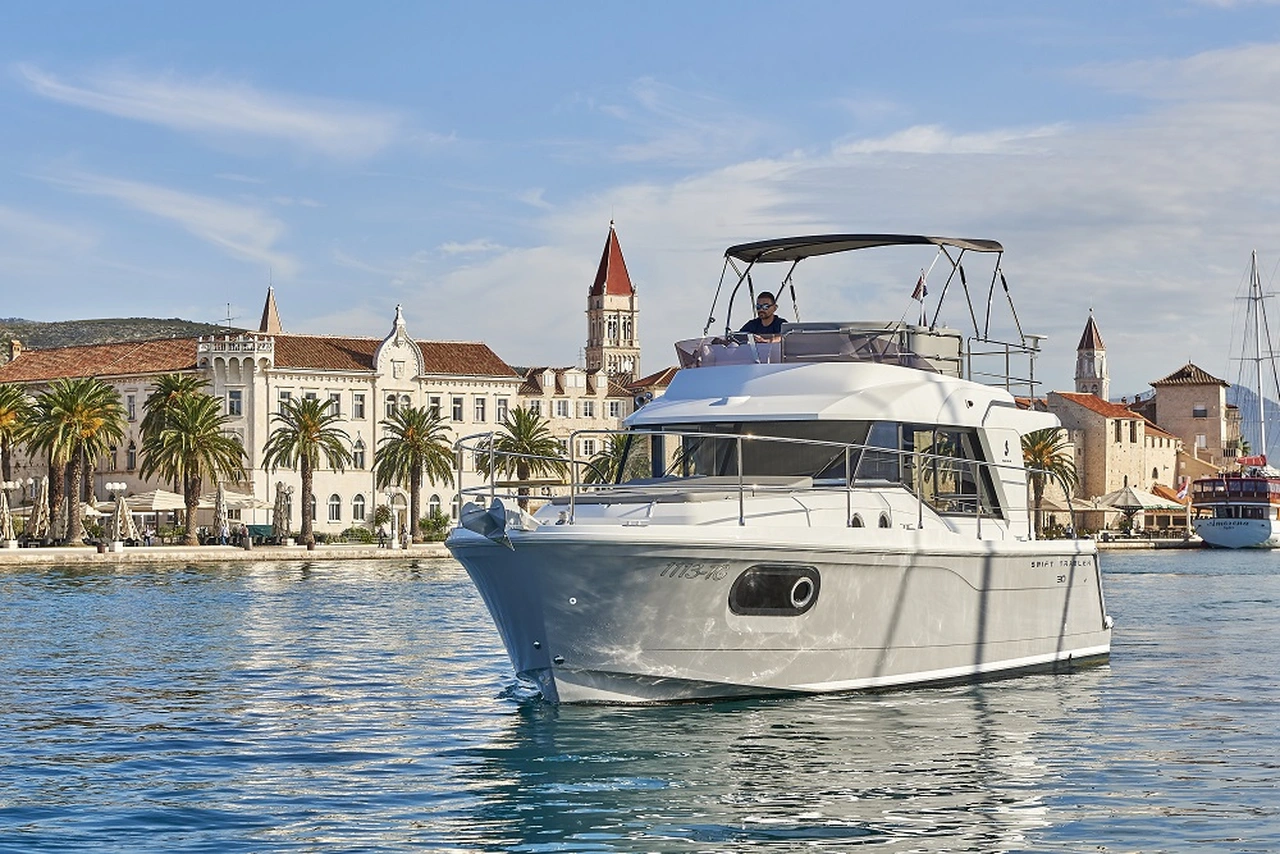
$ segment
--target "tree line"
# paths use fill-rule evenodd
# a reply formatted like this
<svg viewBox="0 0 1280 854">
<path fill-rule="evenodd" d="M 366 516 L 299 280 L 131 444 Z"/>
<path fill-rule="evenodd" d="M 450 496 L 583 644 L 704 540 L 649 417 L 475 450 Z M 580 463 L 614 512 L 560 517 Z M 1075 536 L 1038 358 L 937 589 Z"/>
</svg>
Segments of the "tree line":
<svg viewBox="0 0 1280 854">
<path fill-rule="evenodd" d="M 12 478 L 12 453 L 22 447 L 32 460 L 43 458 L 47 463 L 53 539 L 76 543 L 85 535 L 79 505 L 85 481 L 99 461 L 116 449 L 125 436 L 128 420 L 119 394 L 111 385 L 97 378 L 66 378 L 31 396 L 23 386 L 0 383 L 0 464 L 5 482 Z M 187 518 L 186 545 L 198 545 L 197 530 L 192 523 L 205 483 L 246 480 L 246 452 L 238 437 L 228 431 L 222 399 L 206 392 L 206 380 L 192 375 L 169 374 L 158 377 L 144 402 L 138 476 L 172 482 L 183 495 Z M 399 407 L 380 423 L 384 431 L 374 454 L 373 469 L 377 488 L 406 487 L 410 496 L 410 532 L 415 542 L 421 541 L 421 494 L 423 483 L 453 485 L 455 460 L 448 424 L 438 409 Z M 282 400 L 263 450 L 262 467 L 274 472 L 282 468 L 299 471 L 304 505 L 309 504 L 315 469 L 324 464 L 340 473 L 353 463 L 350 435 L 339 425 L 340 415 L 316 398 Z M 484 475 L 514 476 L 518 482 L 542 476 L 566 477 L 569 463 L 543 417 L 517 406 L 504 419 L 490 453 L 477 454 L 477 469 Z M 614 436 L 588 465 L 587 480 L 612 480 L 624 462 L 622 437 Z M 315 542 L 312 512 L 303 506 L 300 541 L 309 545 Z M 520 506 L 527 506 L 528 487 L 519 487 Z"/>
</svg>

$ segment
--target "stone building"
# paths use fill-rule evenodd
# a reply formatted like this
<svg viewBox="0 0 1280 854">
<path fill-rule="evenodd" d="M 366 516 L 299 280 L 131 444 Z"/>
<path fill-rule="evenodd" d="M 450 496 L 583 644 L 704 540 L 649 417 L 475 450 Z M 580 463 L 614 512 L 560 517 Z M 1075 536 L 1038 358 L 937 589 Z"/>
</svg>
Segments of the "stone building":
<svg viewBox="0 0 1280 854">
<path fill-rule="evenodd" d="M 300 484 L 298 472 L 263 468 L 263 450 L 282 402 L 294 398 L 318 398 L 341 415 L 339 425 L 348 433 L 354 464 L 342 473 L 322 466 L 315 472 L 311 508 L 317 532 L 337 533 L 357 522 L 367 522 L 378 504 L 388 503 L 405 520 L 408 508 L 407 495 L 394 491 L 388 494 L 376 488 L 372 467 L 374 451 L 382 437 L 381 420 L 398 408 L 409 406 L 443 409 L 457 435 L 493 427 L 497 414 L 516 400 L 522 379 L 484 343 L 416 340 L 410 335 L 399 306 L 388 335 L 382 339 L 281 333 L 274 294 L 269 291 L 259 332 L 218 336 L 28 350 L 0 369 L 0 382 L 23 384 L 34 394 L 59 378 L 94 376 L 107 382 L 119 392 L 127 420 L 125 438 L 94 470 L 88 484 L 101 499 L 107 482 L 124 482 L 132 493 L 171 485 L 141 480 L 138 473 L 143 404 L 158 376 L 171 373 L 194 375 L 205 379 L 207 392 L 223 401 L 228 430 L 246 448 L 246 480 L 226 485 L 269 503 L 277 480 L 295 489 Z M 454 489 L 444 484 L 425 484 L 422 509 L 450 512 Z M 31 461 L 18 454 L 16 460 L 20 475 L 39 477 L 47 472 L 43 460 Z M 479 479 L 470 461 L 464 461 L 463 484 L 478 485 Z M 291 506 L 291 523 L 297 529 L 304 506 L 300 498 Z"/>
<path fill-rule="evenodd" d="M 1240 453 L 1240 410 L 1226 402 L 1227 382 L 1211 375 L 1193 363 L 1189 362 L 1172 373 L 1151 383 L 1154 393 L 1151 397 L 1135 404 L 1136 408 L 1170 432 L 1182 439 L 1189 454 L 1215 468 L 1229 467 Z"/>
<path fill-rule="evenodd" d="M 1090 393 L 1050 392 L 1047 401 L 1049 410 L 1058 416 L 1074 445 L 1079 482 L 1078 495 L 1095 498 L 1127 485 L 1147 491 L 1156 483 L 1171 487 L 1176 481 L 1180 439 L 1120 404 L 1109 403 Z"/>
</svg>

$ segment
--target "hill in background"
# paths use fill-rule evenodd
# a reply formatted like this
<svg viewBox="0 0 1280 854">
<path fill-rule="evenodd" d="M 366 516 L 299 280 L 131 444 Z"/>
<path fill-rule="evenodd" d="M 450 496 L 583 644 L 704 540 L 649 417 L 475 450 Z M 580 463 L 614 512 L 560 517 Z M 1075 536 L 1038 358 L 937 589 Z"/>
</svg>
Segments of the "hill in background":
<svg viewBox="0 0 1280 854">
<path fill-rule="evenodd" d="M 0 347 L 7 359 L 9 342 L 15 339 L 21 342 L 23 349 L 45 349 L 57 347 L 165 338 L 183 338 L 217 334 L 238 333 L 242 331 L 221 325 L 188 321 L 176 318 L 167 319 L 149 318 L 117 318 L 71 321 L 41 322 L 15 318 L 0 318 Z"/>
<path fill-rule="evenodd" d="M 1261 449 L 1259 442 L 1259 429 L 1257 413 L 1257 397 L 1250 388 L 1232 384 L 1227 391 L 1227 402 L 1238 406 L 1241 414 L 1241 435 L 1249 444 L 1252 455 L 1264 451 L 1273 466 L 1280 462 L 1280 405 L 1269 398 L 1264 398 L 1263 405 L 1267 428 L 1267 449 Z"/>
</svg>

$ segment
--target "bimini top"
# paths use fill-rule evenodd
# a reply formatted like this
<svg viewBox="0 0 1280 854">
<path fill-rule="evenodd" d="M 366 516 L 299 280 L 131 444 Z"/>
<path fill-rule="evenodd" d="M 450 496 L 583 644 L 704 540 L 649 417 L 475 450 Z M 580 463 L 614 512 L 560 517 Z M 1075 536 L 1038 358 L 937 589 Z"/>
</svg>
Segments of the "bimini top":
<svg viewBox="0 0 1280 854">
<path fill-rule="evenodd" d="M 794 262 L 810 257 L 868 248 L 905 245 L 924 245 L 949 246 L 976 252 L 1004 252 L 1001 244 L 992 240 L 966 239 L 929 236 L 885 234 L 833 234 L 783 238 L 740 244 L 727 248 L 724 256 L 749 263 Z"/>
</svg>

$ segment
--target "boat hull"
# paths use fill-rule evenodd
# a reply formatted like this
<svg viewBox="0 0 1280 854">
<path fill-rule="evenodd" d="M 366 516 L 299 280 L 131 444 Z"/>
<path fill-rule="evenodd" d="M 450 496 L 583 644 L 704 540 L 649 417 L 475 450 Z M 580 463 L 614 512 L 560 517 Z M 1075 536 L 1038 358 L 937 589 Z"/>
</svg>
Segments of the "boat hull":
<svg viewBox="0 0 1280 854">
<path fill-rule="evenodd" d="M 1004 544 L 978 540 L 968 549 L 909 542 L 901 532 L 883 532 L 893 541 L 863 548 L 829 544 L 744 541 L 740 533 L 688 542 L 677 536 L 643 538 L 567 529 L 512 532 L 511 549 L 466 530 L 455 531 L 448 543 L 485 600 L 518 675 L 537 683 L 547 699 L 558 702 L 666 702 L 780 694 L 854 691 L 995 677 L 1106 660 L 1110 649 L 1110 621 L 1105 613 L 1096 555 L 1088 541 Z M 814 579 L 813 601 L 800 613 L 747 613 L 732 604 L 735 583 L 752 567 L 803 573 Z"/>
<path fill-rule="evenodd" d="M 1280 521 L 1267 519 L 1222 518 L 1201 519 L 1195 523 L 1195 531 L 1210 547 L 1235 549 L 1242 548 L 1280 548 Z"/>
</svg>

